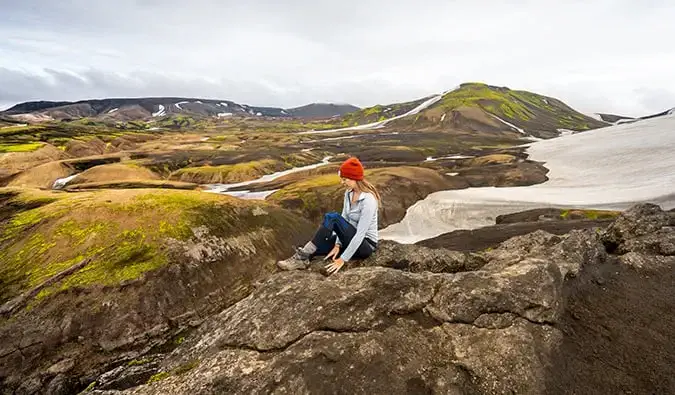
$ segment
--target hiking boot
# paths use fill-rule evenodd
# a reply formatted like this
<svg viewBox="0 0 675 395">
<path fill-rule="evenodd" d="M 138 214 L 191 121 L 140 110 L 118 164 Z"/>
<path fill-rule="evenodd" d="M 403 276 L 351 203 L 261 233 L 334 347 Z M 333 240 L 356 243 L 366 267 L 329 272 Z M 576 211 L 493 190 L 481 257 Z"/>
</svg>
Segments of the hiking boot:
<svg viewBox="0 0 675 395">
<path fill-rule="evenodd" d="M 301 248 L 297 247 L 294 255 L 288 259 L 277 262 L 277 266 L 283 270 L 292 270 L 305 269 L 309 266 L 310 260 L 309 262 L 310 255 L 305 253 Z"/>
</svg>

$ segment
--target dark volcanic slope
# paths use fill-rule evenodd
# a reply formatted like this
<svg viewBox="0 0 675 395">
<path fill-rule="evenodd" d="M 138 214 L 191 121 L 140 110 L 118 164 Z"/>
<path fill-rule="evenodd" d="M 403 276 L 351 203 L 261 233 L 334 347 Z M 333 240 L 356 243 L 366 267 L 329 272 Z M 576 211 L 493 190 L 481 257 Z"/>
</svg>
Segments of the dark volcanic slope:
<svg viewBox="0 0 675 395">
<path fill-rule="evenodd" d="M 359 107 L 348 104 L 317 103 L 316 103 L 294 108 L 286 109 L 286 112 L 296 117 L 309 118 L 328 118 L 336 116 L 339 116 L 359 110 Z"/>
</svg>

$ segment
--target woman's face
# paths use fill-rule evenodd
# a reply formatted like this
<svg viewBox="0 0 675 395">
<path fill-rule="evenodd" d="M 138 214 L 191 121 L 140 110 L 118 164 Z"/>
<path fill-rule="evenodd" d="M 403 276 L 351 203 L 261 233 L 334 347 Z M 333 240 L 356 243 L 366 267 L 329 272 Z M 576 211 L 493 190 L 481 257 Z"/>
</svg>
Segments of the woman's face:
<svg viewBox="0 0 675 395">
<path fill-rule="evenodd" d="M 341 180 L 341 184 L 347 188 L 349 190 L 353 190 L 356 188 L 357 184 L 358 183 L 354 180 L 349 179 L 347 178 L 341 177 L 340 180 Z"/>
</svg>

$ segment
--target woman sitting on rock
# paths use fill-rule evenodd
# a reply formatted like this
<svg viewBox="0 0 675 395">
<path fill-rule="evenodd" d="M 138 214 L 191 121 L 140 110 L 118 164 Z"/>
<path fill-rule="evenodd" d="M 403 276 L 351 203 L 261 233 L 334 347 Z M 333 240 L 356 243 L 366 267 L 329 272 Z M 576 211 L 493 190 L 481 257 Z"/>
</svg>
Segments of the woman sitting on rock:
<svg viewBox="0 0 675 395">
<path fill-rule="evenodd" d="M 363 259 L 368 257 L 377 249 L 378 235 L 378 206 L 381 199 L 379 194 L 373 185 L 364 179 L 364 169 L 360 161 L 356 158 L 352 157 L 343 162 L 339 170 L 341 184 L 345 185 L 347 189 L 344 196 L 342 214 L 332 212 L 325 214 L 324 218 L 313 239 L 302 248 L 298 248 L 293 256 L 277 263 L 280 268 L 285 270 L 306 269 L 309 265 L 310 259 L 314 256 L 326 255 L 325 260 L 332 258 L 332 262 L 326 266 L 329 275 L 338 272 L 345 263 L 352 259 Z"/>
</svg>

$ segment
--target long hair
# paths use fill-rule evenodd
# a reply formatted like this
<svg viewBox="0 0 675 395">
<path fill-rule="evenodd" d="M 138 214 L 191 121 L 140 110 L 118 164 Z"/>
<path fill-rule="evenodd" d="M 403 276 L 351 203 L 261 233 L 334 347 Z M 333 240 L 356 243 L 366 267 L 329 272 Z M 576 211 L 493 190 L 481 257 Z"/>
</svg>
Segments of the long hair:
<svg viewBox="0 0 675 395">
<path fill-rule="evenodd" d="M 373 185 L 365 179 L 361 180 L 356 181 L 358 187 L 360 191 L 372 193 L 375 197 L 378 202 L 378 204 L 381 203 L 381 197 L 374 185 Z"/>
</svg>

